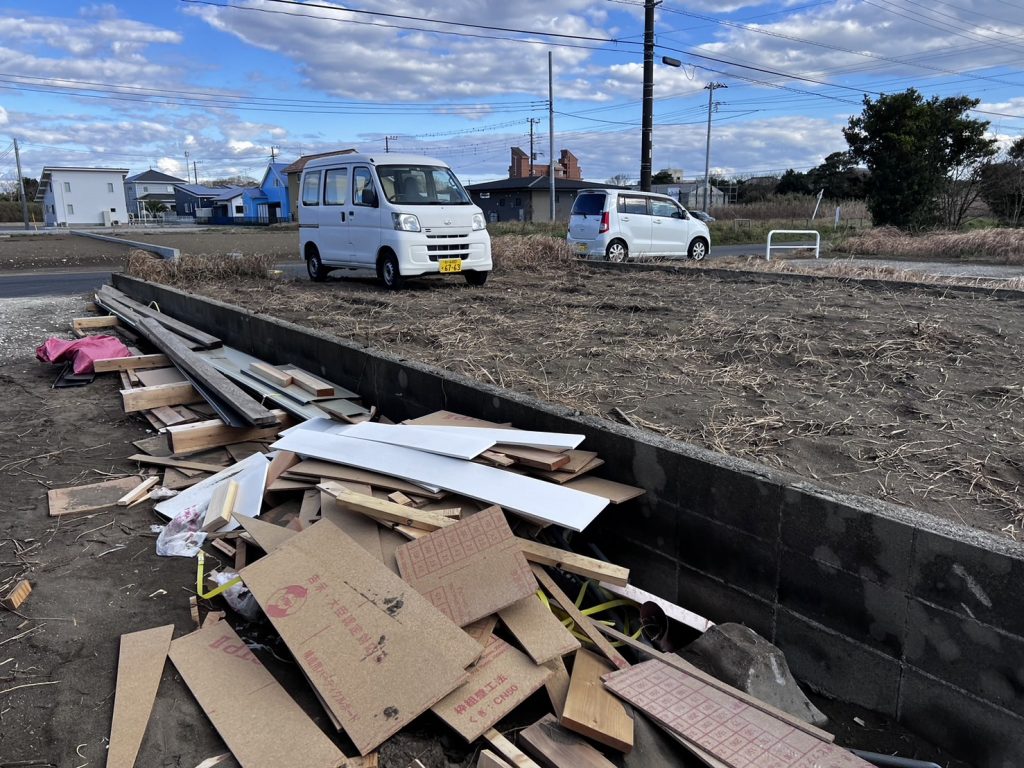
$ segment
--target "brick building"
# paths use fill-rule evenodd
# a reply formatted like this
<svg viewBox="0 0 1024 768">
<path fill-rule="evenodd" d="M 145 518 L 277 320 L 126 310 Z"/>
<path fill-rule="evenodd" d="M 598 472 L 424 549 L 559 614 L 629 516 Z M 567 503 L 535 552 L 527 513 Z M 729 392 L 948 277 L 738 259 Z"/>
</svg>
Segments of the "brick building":
<svg viewBox="0 0 1024 768">
<path fill-rule="evenodd" d="M 532 170 L 529 155 L 518 147 L 511 147 L 511 163 L 509 169 L 509 179 L 549 176 L 550 171 L 550 165 L 533 163 Z M 582 173 L 577 158 L 568 150 L 562 149 L 558 160 L 555 164 L 555 170 L 554 174 L 556 179 L 582 180 Z"/>
</svg>

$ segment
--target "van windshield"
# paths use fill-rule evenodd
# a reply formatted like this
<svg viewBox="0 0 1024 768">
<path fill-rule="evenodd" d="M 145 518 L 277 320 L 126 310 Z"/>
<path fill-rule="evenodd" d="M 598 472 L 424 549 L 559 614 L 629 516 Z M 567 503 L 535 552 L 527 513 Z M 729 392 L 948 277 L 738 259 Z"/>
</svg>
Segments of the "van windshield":
<svg viewBox="0 0 1024 768">
<path fill-rule="evenodd" d="M 468 194 L 452 171 L 446 167 L 419 165 L 379 165 L 377 171 L 385 197 L 391 203 L 418 205 L 472 205 Z"/>
</svg>

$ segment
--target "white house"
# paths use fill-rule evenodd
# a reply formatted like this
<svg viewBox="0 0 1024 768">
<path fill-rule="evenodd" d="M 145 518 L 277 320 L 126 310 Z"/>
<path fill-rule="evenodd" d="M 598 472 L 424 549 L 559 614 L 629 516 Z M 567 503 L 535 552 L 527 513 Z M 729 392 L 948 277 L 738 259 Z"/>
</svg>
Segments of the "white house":
<svg viewBox="0 0 1024 768">
<path fill-rule="evenodd" d="M 124 181 L 128 173 L 128 168 L 44 167 L 34 201 L 43 203 L 45 226 L 74 226 L 128 224 Z"/>
</svg>

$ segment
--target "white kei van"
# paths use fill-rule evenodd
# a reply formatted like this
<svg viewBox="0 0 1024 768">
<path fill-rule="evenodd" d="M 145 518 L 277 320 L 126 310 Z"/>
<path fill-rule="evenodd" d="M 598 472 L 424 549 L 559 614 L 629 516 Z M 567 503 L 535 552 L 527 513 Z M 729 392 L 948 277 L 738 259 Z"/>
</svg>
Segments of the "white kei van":
<svg viewBox="0 0 1024 768">
<path fill-rule="evenodd" d="M 461 273 L 470 285 L 483 285 L 492 267 L 490 240 L 484 217 L 448 165 L 440 160 L 417 155 L 385 154 L 375 158 L 364 154 L 339 154 L 310 160 L 303 170 L 298 208 L 300 251 L 312 280 L 321 282 L 333 269 L 374 270 L 383 284 L 390 289 L 400 289 L 404 278 L 427 274 Z"/>
<path fill-rule="evenodd" d="M 665 195 L 628 190 L 608 189 L 581 190 L 574 203 L 570 216 L 567 241 L 581 257 L 605 258 L 614 262 L 653 257 L 703 259 L 709 253 L 711 241 L 708 226 L 694 217 L 674 199 Z"/>
</svg>

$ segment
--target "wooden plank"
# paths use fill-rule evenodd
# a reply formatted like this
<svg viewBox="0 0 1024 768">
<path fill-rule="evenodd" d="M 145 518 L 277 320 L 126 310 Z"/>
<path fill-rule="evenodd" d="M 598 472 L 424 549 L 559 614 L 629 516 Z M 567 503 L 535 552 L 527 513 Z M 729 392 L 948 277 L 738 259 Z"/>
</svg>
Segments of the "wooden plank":
<svg viewBox="0 0 1024 768">
<path fill-rule="evenodd" d="M 491 728 L 483 734 L 483 738 L 500 754 L 505 758 L 516 768 L 541 768 L 536 763 L 520 750 L 502 734 L 495 729 Z"/>
<path fill-rule="evenodd" d="M 222 447 L 234 443 L 275 438 L 278 432 L 291 424 L 291 417 L 279 410 L 270 412 L 280 421 L 276 425 L 265 427 L 230 427 L 219 419 L 215 419 L 171 427 L 167 427 L 172 453 L 180 455 L 184 455 L 216 447 Z"/>
<path fill-rule="evenodd" d="M 290 471 L 303 475 L 319 478 L 328 478 L 346 482 L 364 483 L 376 488 L 381 488 L 391 490 L 399 490 L 437 500 L 446 496 L 443 492 L 432 492 L 425 489 L 420 486 L 390 475 L 337 464 L 331 462 L 312 459 L 307 459 L 300 462 L 291 467 Z"/>
<path fill-rule="evenodd" d="M 579 642 L 538 598 L 536 594 L 531 595 L 500 610 L 498 616 L 519 644 L 536 664 L 543 664 L 551 660 L 573 652 L 581 647 Z"/>
<path fill-rule="evenodd" d="M 396 491 L 388 494 L 388 499 L 393 502 L 400 505 L 405 506 L 413 505 L 413 500 L 400 491 Z"/>
<path fill-rule="evenodd" d="M 433 531 L 455 524 L 459 522 L 443 515 L 406 506 L 382 499 L 355 493 L 338 481 L 328 481 L 317 486 L 320 490 L 332 495 L 342 505 L 371 517 L 384 523 L 406 525 L 428 531 Z"/>
<path fill-rule="evenodd" d="M 532 540 L 520 538 L 521 548 L 529 561 L 554 567 L 589 578 L 623 586 L 628 583 L 629 569 L 586 556 L 553 547 Z"/>
<path fill-rule="evenodd" d="M 221 341 L 216 337 L 201 330 L 151 308 L 135 300 L 112 286 L 106 285 L 100 287 L 99 297 L 102 303 L 112 300 L 122 306 L 127 308 L 137 316 L 142 316 L 139 325 L 147 319 L 156 322 L 173 333 L 196 343 L 201 347 L 209 349 L 221 346 Z"/>
<path fill-rule="evenodd" d="M 31 584 L 27 579 L 21 579 L 14 585 L 0 601 L 0 605 L 9 610 L 15 611 L 25 602 L 32 591 Z"/>
<path fill-rule="evenodd" d="M 410 481 L 426 483 L 510 510 L 544 522 L 554 523 L 581 532 L 607 505 L 606 501 L 590 494 L 575 492 L 561 486 L 488 466 L 400 447 L 300 429 L 288 433 L 272 447 L 379 472 L 393 472 Z"/>
<path fill-rule="evenodd" d="M 146 731 L 174 631 L 174 624 L 121 635 L 111 732 L 106 760 L 106 768 L 133 768 Z"/>
<path fill-rule="evenodd" d="M 562 726 L 621 752 L 629 752 L 633 745 L 633 719 L 620 701 L 603 687 L 602 676 L 615 669 L 608 662 L 583 648 L 576 652 L 567 699 L 560 720 Z"/>
<path fill-rule="evenodd" d="M 346 758 L 263 666 L 225 621 L 218 622 L 171 642 L 169 656 L 187 685 L 242 768 L 279 768 L 283 766 L 302 766 L 306 768 L 338 768 L 346 763 Z"/>
<path fill-rule="evenodd" d="M 160 480 L 159 476 L 155 475 L 140 482 L 137 486 L 117 500 L 117 506 L 127 506 L 138 500 L 151 488 Z"/>
<path fill-rule="evenodd" d="M 615 768 L 615 764 L 610 761 L 600 752 L 588 743 L 567 729 L 560 726 L 554 715 L 548 714 L 519 733 L 518 739 L 524 750 L 529 754 L 544 768 Z"/>
<path fill-rule="evenodd" d="M 297 534 L 273 552 L 241 570 L 240 575 L 330 711 L 339 720 L 361 755 L 367 754 L 469 678 L 465 669 L 480 656 L 482 648 L 330 521 L 323 520 Z M 278 765 L 308 765 L 293 758 L 280 761 Z"/>
<path fill-rule="evenodd" d="M 317 397 L 333 397 L 335 394 L 335 388 L 330 384 L 318 378 L 307 372 L 292 366 L 281 367 L 281 370 L 290 375 L 294 384 L 304 390 Z"/>
<path fill-rule="evenodd" d="M 177 469 L 196 470 L 200 472 L 217 473 L 224 469 L 226 466 L 169 457 L 152 456 L 141 454 L 135 454 L 127 458 L 129 460 L 144 464 L 156 466 L 171 467 Z"/>
<path fill-rule="evenodd" d="M 605 635 L 692 677 L 701 682 L 727 694 L 734 698 L 822 741 L 830 742 L 834 740 L 834 735 L 730 685 L 701 670 L 678 655 L 663 653 L 606 625 L 595 623 L 596 627 Z"/>
<path fill-rule="evenodd" d="M 203 401 L 202 397 L 189 382 L 180 382 L 152 386 L 142 387 L 126 390 L 121 390 L 123 408 L 126 413 L 131 413 L 143 411 L 163 406 L 182 405 Z"/>
<path fill-rule="evenodd" d="M 260 362 L 250 364 L 248 370 L 253 373 L 271 383 L 281 387 L 286 387 L 292 384 L 293 380 L 292 376 L 282 371 L 274 365 L 267 363 Z"/>
<path fill-rule="evenodd" d="M 115 506 L 122 496 L 136 487 L 139 481 L 138 476 L 124 478 L 68 488 L 49 490 L 47 494 L 49 510 L 49 516 L 54 517 L 98 511 Z"/>
<path fill-rule="evenodd" d="M 570 677 L 562 658 L 558 657 L 548 662 L 543 665 L 552 671 L 552 676 L 546 681 L 545 686 L 555 716 L 560 718 L 563 711 L 568 692 Z"/>
<path fill-rule="evenodd" d="M 668 730 L 686 739 L 722 762 L 729 763 L 729 755 L 740 754 L 747 756 L 751 766 L 767 760 L 780 768 L 795 768 L 813 763 L 821 768 L 869 768 L 870 764 L 839 747 L 817 738 L 762 711 L 659 660 L 649 660 L 629 669 L 607 674 L 605 687 L 634 705 Z M 718 727 L 708 728 L 709 723 L 717 725 L 728 722 L 730 726 L 724 734 Z"/>
<path fill-rule="evenodd" d="M 537 579 L 545 590 L 571 618 L 578 629 L 586 634 L 602 654 L 618 668 L 622 669 L 630 666 L 628 662 L 595 627 L 592 621 L 581 613 L 574 603 L 554 581 L 541 565 L 534 564 L 532 568 Z"/>
<path fill-rule="evenodd" d="M 189 349 L 180 337 L 169 331 L 154 319 L 143 319 L 139 324 L 139 330 L 156 346 L 169 357 L 182 372 L 188 375 L 190 379 L 213 393 L 234 411 L 239 417 L 252 426 L 269 426 L 277 422 L 277 418 L 266 408 L 247 394 L 241 388 L 218 371 L 206 360 Z"/>
<path fill-rule="evenodd" d="M 118 327 L 120 323 L 119 319 L 115 316 L 109 316 L 90 317 L 72 318 L 71 325 L 73 330 L 77 332 L 82 331 Z"/>
<path fill-rule="evenodd" d="M 570 459 L 568 454 L 549 451 L 535 448 L 499 444 L 495 445 L 494 450 L 504 456 L 513 459 L 516 464 L 535 469 L 550 471 L 555 470 L 567 464 Z"/>
<path fill-rule="evenodd" d="M 164 367 L 172 364 L 169 358 L 163 354 L 148 354 L 144 355 L 136 355 L 119 358 L 111 358 L 95 360 L 93 365 L 95 373 L 113 372 Z"/>
<path fill-rule="evenodd" d="M 564 483 L 563 487 L 587 493 L 607 500 L 613 504 L 620 504 L 645 494 L 643 489 L 597 477 L 585 476 Z"/>
<path fill-rule="evenodd" d="M 509 763 L 501 759 L 497 754 L 486 749 L 480 751 L 475 768 L 509 768 Z"/>
<path fill-rule="evenodd" d="M 396 554 L 402 578 L 459 626 L 463 626 L 533 594 L 538 587 L 525 558 L 519 549 L 502 511 L 493 507 L 399 547 Z"/>
</svg>

